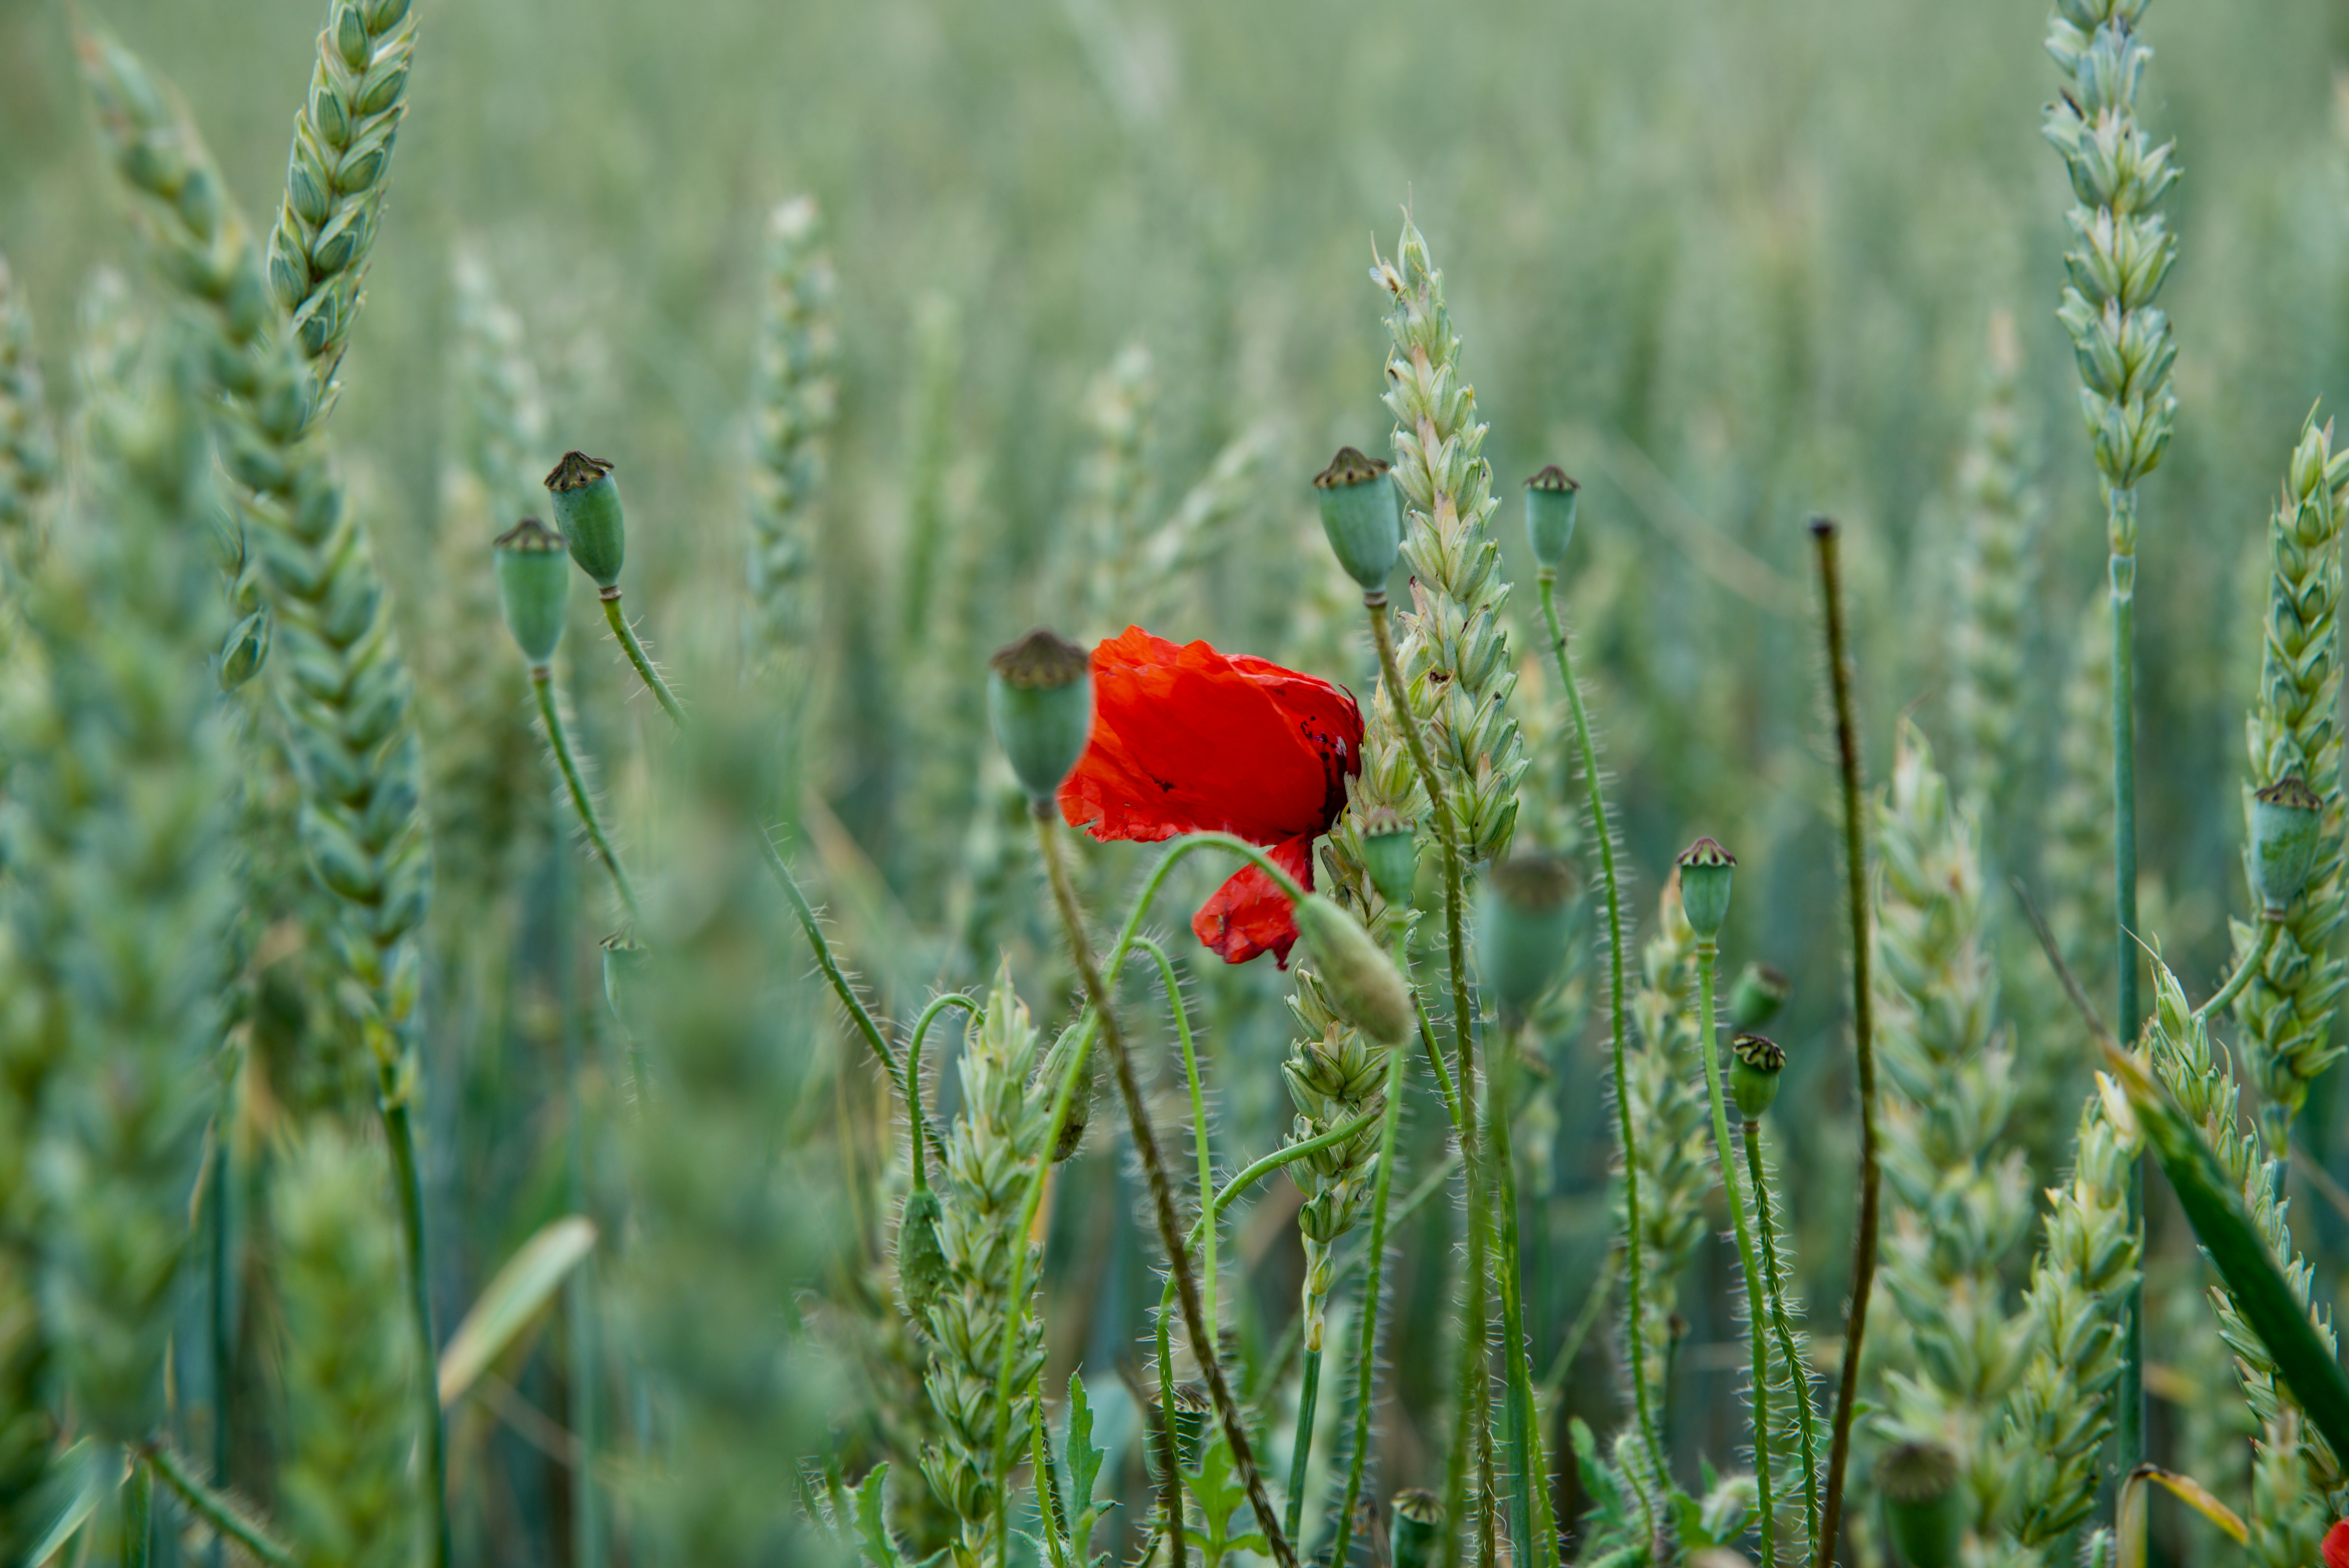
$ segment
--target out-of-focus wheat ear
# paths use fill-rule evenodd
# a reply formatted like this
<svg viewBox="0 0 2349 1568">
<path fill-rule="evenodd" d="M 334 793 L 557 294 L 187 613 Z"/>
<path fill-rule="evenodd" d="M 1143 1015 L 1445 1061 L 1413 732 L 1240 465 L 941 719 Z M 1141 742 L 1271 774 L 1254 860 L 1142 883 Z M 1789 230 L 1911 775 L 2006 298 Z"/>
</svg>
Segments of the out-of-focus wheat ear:
<svg viewBox="0 0 2349 1568">
<path fill-rule="evenodd" d="M 2349 898 L 2344 885 L 2344 804 L 2338 708 L 2342 669 L 2339 610 L 2343 581 L 2342 528 L 2349 508 L 2349 453 L 2333 450 L 2331 425 L 2318 426 L 2313 410 L 2292 454 L 2269 531 L 2271 569 L 2259 701 L 2245 721 L 2251 766 L 2245 790 L 2246 815 L 2256 814 L 2255 795 L 2296 777 L 2318 803 L 2317 845 L 2309 876 L 2276 922 L 2266 918 L 2254 892 L 2252 919 L 2230 923 L 2237 965 L 2252 959 L 2268 925 L 2277 925 L 2233 1011 L 2244 1029 L 2244 1049 L 2266 1102 L 2262 1123 L 2270 1155 L 2289 1161 L 2289 1129 L 2316 1079 L 2344 1054 L 2333 1025 L 2349 970 L 2334 952 Z M 2256 889 L 2251 843 L 2247 841 L 2245 871 Z"/>
<path fill-rule="evenodd" d="M 1960 740 L 1958 779 L 1975 815 L 1985 821 L 2023 769 L 2023 682 L 2029 624 L 2038 574 L 2037 542 L 2043 508 L 2031 473 L 2033 456 L 2017 390 L 2023 364 L 2012 313 L 1995 311 L 1989 327 L 1987 382 L 1957 475 L 1961 525 L 1951 719 Z"/>
<path fill-rule="evenodd" d="M 817 630 L 815 571 L 821 511 L 828 471 L 829 437 L 836 414 L 838 339 L 834 303 L 836 281 L 821 212 L 812 198 L 802 195 L 784 201 L 771 213 L 767 230 L 767 286 L 760 322 L 750 408 L 752 450 L 748 575 L 761 657 L 808 650 Z"/>
<path fill-rule="evenodd" d="M 305 100 L 295 118 L 285 193 L 266 251 L 270 289 L 315 377 L 314 397 L 323 409 L 336 396 L 335 377 L 361 302 L 361 288 L 385 199 L 396 137 L 407 108 L 407 88 L 417 30 L 410 0 L 336 0 L 318 39 L 317 58 Z"/>
<path fill-rule="evenodd" d="M 60 477 L 57 447 L 35 351 L 29 305 L 5 257 L 0 255 L 0 543 L 14 559 L 37 545 L 40 522 Z"/>
<path fill-rule="evenodd" d="M 311 1123 L 274 1165 L 270 1191 L 272 1231 L 276 1245 L 274 1281 L 285 1327 L 280 1365 L 287 1429 L 275 1485 L 283 1523 L 306 1562 L 348 1568 L 396 1568 L 417 1558 L 420 1501 L 408 1459 L 415 1445 L 413 1349 L 398 1304 L 402 1264 L 396 1212 L 381 1159 L 328 1118 Z"/>
</svg>

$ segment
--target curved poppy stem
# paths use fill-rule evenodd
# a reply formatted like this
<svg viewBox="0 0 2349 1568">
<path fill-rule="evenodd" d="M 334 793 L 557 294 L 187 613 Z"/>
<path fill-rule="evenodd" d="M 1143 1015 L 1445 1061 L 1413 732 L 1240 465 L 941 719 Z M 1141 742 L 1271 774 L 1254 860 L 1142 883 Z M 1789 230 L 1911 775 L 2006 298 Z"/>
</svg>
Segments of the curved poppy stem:
<svg viewBox="0 0 2349 1568">
<path fill-rule="evenodd" d="M 687 718 L 676 696 L 647 655 L 621 608 L 619 589 L 616 586 L 604 591 L 600 598 L 608 624 L 646 688 L 654 696 L 668 717 L 681 728 Z"/>
<path fill-rule="evenodd" d="M 958 1006 L 968 1016 L 981 1010 L 972 997 L 957 993 L 951 993 L 936 997 L 920 1015 L 909 1038 L 901 1087 L 908 1118 L 910 1144 L 909 1158 L 912 1188 L 916 1191 L 927 1189 L 925 1150 L 926 1114 L 921 1097 L 920 1075 L 924 1040 L 934 1020 L 947 1008 Z"/>
<path fill-rule="evenodd" d="M 1382 591 L 1372 591 L 1364 601 L 1390 703 L 1430 802 L 1430 813 L 1444 857 L 1447 943 L 1454 1003 L 1454 1046 L 1458 1068 L 1457 1124 L 1470 1211 L 1460 1398 L 1473 1405 L 1480 1481 L 1479 1561 L 1489 1566 L 1496 1554 L 1492 1515 L 1487 1248 L 1489 1200 L 1479 1147 L 1474 1020 L 1467 974 L 1464 926 L 1464 872 L 1448 796 L 1411 707 L 1390 624 L 1390 610 Z M 1456 1462 L 1447 1475 L 1446 1520 L 1458 1520 L 1464 1475 Z"/>
<path fill-rule="evenodd" d="M 1057 817 L 1048 801 L 1035 816 L 1038 836 L 1067 938 L 1095 1014 L 1098 1033 L 1107 1046 L 1136 1151 L 1141 1159 L 1162 1243 L 1173 1271 L 1185 1325 L 1222 1423 L 1233 1460 L 1274 1559 L 1283 1568 L 1298 1568 L 1296 1556 L 1266 1488 L 1250 1444 L 1244 1419 L 1219 1362 L 1212 1326 L 1205 1320 L 1203 1305 L 1164 1164 L 1107 985 L 1096 962 L 1059 839 Z"/>
</svg>

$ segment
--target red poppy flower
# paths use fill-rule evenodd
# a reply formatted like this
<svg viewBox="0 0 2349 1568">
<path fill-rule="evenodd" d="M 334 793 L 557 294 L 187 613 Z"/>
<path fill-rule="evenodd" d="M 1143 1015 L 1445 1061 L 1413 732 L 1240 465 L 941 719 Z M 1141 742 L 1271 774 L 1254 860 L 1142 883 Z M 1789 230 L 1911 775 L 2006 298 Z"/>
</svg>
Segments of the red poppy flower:
<svg viewBox="0 0 2349 1568">
<path fill-rule="evenodd" d="M 1309 889 L 1313 885 L 1310 846 L 1344 809 L 1347 778 L 1359 771 L 1363 725 L 1356 702 L 1343 688 L 1252 656 L 1221 655 L 1202 640 L 1181 646 L 1130 625 L 1122 635 L 1101 643 L 1092 656 L 1096 718 L 1088 748 L 1057 796 L 1066 820 L 1099 839 L 1153 842 L 1199 830 L 1224 830 L 1265 848 L 1271 859 Z M 1236 965 L 1269 950 L 1282 967 L 1299 934 L 1289 902 L 1268 875 L 1251 864 L 1228 880 L 1194 917 L 1191 928 L 1202 943 Z"/>
<path fill-rule="evenodd" d="M 2349 1568 L 2349 1519 L 2335 1522 L 2323 1539 L 2321 1549 L 2325 1568 Z"/>
</svg>

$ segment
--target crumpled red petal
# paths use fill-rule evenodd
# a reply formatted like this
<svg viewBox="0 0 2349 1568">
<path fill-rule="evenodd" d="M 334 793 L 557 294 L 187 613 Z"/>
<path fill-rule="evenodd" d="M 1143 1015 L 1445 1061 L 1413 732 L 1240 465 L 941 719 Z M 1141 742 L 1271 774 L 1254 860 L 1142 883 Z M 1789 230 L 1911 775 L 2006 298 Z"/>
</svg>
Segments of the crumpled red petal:
<svg viewBox="0 0 2349 1568">
<path fill-rule="evenodd" d="M 1231 964 L 1244 963 L 1270 951 L 1281 969 L 1299 934 L 1290 900 L 1267 872 L 1252 862 L 1226 881 L 1194 915 L 1191 930 L 1202 944 Z M 1267 856 L 1310 891 L 1312 887 L 1310 838 L 1298 838 L 1268 847 Z"/>
<path fill-rule="evenodd" d="M 2333 1525 L 2322 1542 L 2321 1549 L 2325 1568 L 2349 1568 L 2349 1520 L 2344 1520 Z"/>
</svg>

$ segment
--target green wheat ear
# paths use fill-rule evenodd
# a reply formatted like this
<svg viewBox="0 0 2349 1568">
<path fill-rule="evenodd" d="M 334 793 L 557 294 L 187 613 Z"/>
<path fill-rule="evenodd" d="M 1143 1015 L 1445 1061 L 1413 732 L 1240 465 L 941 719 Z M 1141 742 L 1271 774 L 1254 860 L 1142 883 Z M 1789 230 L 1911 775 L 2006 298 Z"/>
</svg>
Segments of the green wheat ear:
<svg viewBox="0 0 2349 1568">
<path fill-rule="evenodd" d="M 400 1238 L 382 1159 L 327 1118 L 314 1120 L 276 1163 L 271 1176 L 270 1212 L 275 1251 L 274 1284 L 285 1323 L 281 1364 L 287 1428 L 276 1487 L 284 1522 L 307 1562 L 341 1568 L 398 1568 L 417 1557 L 419 1499 L 408 1460 L 415 1445 L 412 1350 L 399 1311 Z"/>
<path fill-rule="evenodd" d="M 0 542 L 12 559 L 19 558 L 29 542 L 38 539 L 42 519 L 60 477 L 57 443 L 36 357 L 29 307 L 4 257 L 0 257 Z"/>
<path fill-rule="evenodd" d="M 817 532 L 827 478 L 829 438 L 836 413 L 838 339 L 833 312 L 836 284 L 821 213 L 812 197 L 799 196 L 780 204 L 770 216 L 767 232 L 767 287 L 760 321 L 750 404 L 752 453 L 749 581 L 761 655 L 807 650 L 816 632 L 815 583 Z"/>
<path fill-rule="evenodd" d="M 315 368 L 314 401 L 323 412 L 336 394 L 334 379 L 360 304 L 360 289 L 386 195 L 394 143 L 407 108 L 406 88 L 417 35 L 410 0 L 335 0 L 317 41 L 317 59 L 305 101 L 295 116 L 286 192 L 266 250 L 270 288 L 303 356 Z"/>
<path fill-rule="evenodd" d="M 2313 411 L 2290 459 L 2282 498 L 2269 526 L 2271 573 L 2259 699 L 2246 724 L 2251 767 L 2245 788 L 2247 815 L 2253 793 L 2296 776 L 2315 793 L 2322 815 L 2314 866 L 2234 1011 L 2246 1031 L 2245 1050 L 2267 1102 L 2262 1123 L 2274 1156 L 2289 1160 L 2288 1131 L 2313 1081 L 2344 1054 L 2332 1026 L 2349 970 L 2333 952 L 2349 899 L 2344 886 L 2344 834 L 2339 704 L 2342 662 L 2338 615 L 2343 580 L 2342 528 L 2349 505 L 2349 454 L 2333 451 L 2331 426 L 2317 426 Z M 2260 940 L 2261 921 L 2230 922 L 2236 964 L 2244 962 Z"/>
<path fill-rule="evenodd" d="M 2037 578 L 2036 548 L 2042 518 L 2041 500 L 2031 476 L 2033 455 L 2018 397 L 2022 358 L 2011 313 L 1994 312 L 1988 334 L 1988 378 L 1957 476 L 1961 531 L 1951 717 L 1961 744 L 1957 773 L 1976 818 L 1987 820 L 2023 771 L 2024 676 L 2029 622 Z"/>
<path fill-rule="evenodd" d="M 1508 593 L 1490 523 L 1495 507 L 1474 389 L 1463 377 L 1440 271 L 1434 267 L 1423 237 L 1407 217 L 1393 261 L 1380 260 L 1371 274 L 1388 298 L 1390 346 L 1386 403 L 1394 417 L 1392 474 L 1409 509 L 1403 553 L 1412 567 L 1413 608 L 1403 613 L 1400 661 L 1421 720 L 1434 723 L 1438 765 L 1445 777 L 1464 853 L 1473 859 L 1494 860 L 1506 856 L 1517 814 L 1517 783 L 1527 764 L 1509 701 L 1517 682 L 1501 615 Z"/>
<path fill-rule="evenodd" d="M 1880 1350 L 1889 1424 L 1899 1438 L 1945 1446 L 1961 1460 L 1968 1524 L 1978 1530 L 2002 1513 L 2014 1460 L 1999 1409 L 2023 1369 L 2033 1327 L 2027 1314 L 2007 1309 L 2003 1282 L 2006 1262 L 2026 1234 L 2033 1214 L 2030 1176 L 2021 1150 L 1999 1146 L 2015 1096 L 2011 1034 L 1998 1018 L 1998 984 L 1986 944 L 1983 886 L 1973 818 L 1955 804 L 1921 732 L 1903 721 L 1889 789 L 1877 810 L 1876 986 L 1878 1037 L 1888 1091 L 1883 1098 L 1885 1176 L 1891 1202 L 1882 1277 L 1901 1318 Z"/>
</svg>

